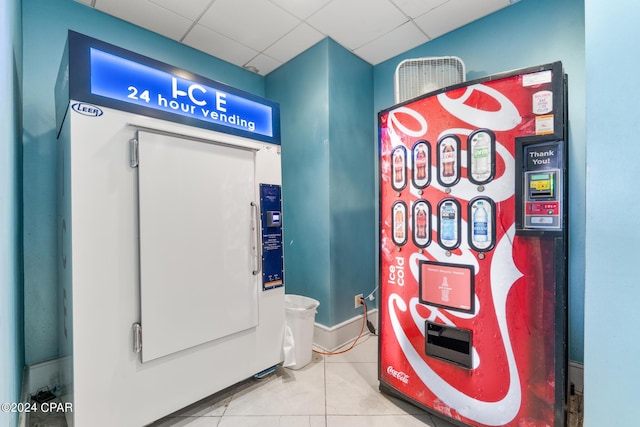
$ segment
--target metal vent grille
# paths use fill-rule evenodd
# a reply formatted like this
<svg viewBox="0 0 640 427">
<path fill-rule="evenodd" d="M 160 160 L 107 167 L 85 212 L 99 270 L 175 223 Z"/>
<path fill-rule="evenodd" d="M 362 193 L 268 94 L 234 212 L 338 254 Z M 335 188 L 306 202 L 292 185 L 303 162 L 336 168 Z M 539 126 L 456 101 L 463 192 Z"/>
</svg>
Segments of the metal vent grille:
<svg viewBox="0 0 640 427">
<path fill-rule="evenodd" d="M 465 81 L 465 67 L 464 63 L 460 58 L 452 56 L 445 57 L 437 57 L 410 59 L 402 61 L 396 68 L 395 79 L 395 102 L 399 103 L 436 90 L 441 88 L 460 83 Z"/>
</svg>

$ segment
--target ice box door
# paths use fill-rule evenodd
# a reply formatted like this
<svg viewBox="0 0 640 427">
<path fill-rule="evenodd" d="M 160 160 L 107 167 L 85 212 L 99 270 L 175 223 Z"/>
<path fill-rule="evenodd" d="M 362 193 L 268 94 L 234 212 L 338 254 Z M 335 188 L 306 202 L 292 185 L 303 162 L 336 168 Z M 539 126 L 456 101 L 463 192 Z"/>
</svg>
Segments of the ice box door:
<svg viewBox="0 0 640 427">
<path fill-rule="evenodd" d="M 142 348 L 142 361 L 145 362 L 255 327 L 258 323 L 258 301 L 256 276 L 252 274 L 256 261 L 252 248 L 256 238 L 252 228 L 253 212 L 251 204 L 255 199 L 255 152 L 249 149 L 148 132 L 138 131 L 138 175 Z"/>
</svg>

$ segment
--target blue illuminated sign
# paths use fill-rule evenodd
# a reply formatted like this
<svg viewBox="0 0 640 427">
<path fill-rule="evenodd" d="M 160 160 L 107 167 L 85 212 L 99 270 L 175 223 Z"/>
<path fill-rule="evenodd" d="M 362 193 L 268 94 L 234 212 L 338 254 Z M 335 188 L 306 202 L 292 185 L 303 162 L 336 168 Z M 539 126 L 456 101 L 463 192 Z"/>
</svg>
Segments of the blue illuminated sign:
<svg viewBox="0 0 640 427">
<path fill-rule="evenodd" d="M 134 53 L 70 31 L 69 36 L 69 85 L 71 98 L 75 100 L 183 123 L 256 139 L 276 144 L 280 144 L 279 105 L 273 102 Z"/>
</svg>

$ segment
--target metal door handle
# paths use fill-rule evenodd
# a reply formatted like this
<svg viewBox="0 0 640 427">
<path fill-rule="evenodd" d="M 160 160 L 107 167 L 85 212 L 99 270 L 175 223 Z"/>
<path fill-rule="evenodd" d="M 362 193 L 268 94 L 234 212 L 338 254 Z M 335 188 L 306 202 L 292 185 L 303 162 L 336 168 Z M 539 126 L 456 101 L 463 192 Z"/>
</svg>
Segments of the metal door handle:
<svg viewBox="0 0 640 427">
<path fill-rule="evenodd" d="M 257 275 L 261 272 L 262 268 L 262 256 L 261 239 L 261 235 L 259 223 L 260 219 L 258 208 L 258 205 L 254 202 L 250 203 L 254 210 L 254 217 L 255 221 L 252 225 L 252 231 L 255 231 L 256 235 L 257 264 L 257 269 L 252 271 L 252 275 Z"/>
</svg>

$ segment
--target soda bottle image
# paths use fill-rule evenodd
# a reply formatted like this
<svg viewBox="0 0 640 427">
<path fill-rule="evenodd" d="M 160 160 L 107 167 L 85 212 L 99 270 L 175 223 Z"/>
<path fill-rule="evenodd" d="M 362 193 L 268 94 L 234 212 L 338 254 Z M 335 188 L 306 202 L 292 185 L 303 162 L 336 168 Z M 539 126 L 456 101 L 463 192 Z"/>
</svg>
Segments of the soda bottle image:
<svg viewBox="0 0 640 427">
<path fill-rule="evenodd" d="M 441 292 L 441 299 L 444 303 L 449 301 L 449 293 L 451 289 L 449 286 L 447 277 L 443 275 L 443 279 L 441 284 L 439 288 L 440 288 Z"/>
<path fill-rule="evenodd" d="M 486 242 L 489 240 L 488 231 L 488 215 L 486 210 L 482 201 L 477 201 L 477 207 L 473 215 L 473 240 L 476 242 Z"/>
<path fill-rule="evenodd" d="M 418 149 L 415 156 L 416 174 L 416 180 L 423 180 L 427 178 L 426 169 L 426 154 L 424 150 Z"/>
<path fill-rule="evenodd" d="M 396 186 L 401 186 L 404 181 L 404 160 L 400 150 L 396 150 L 394 154 L 393 164 L 394 170 L 394 175 L 393 180 Z"/>
<path fill-rule="evenodd" d="M 397 209 L 394 214 L 394 240 L 398 243 L 405 241 L 405 219 L 403 213 L 401 209 Z"/>
<path fill-rule="evenodd" d="M 419 239 L 427 239 L 427 216 L 426 212 L 424 208 L 420 207 L 416 214 L 416 237 Z"/>
<path fill-rule="evenodd" d="M 485 131 L 478 131 L 471 134 L 470 142 L 471 158 L 471 175 L 473 179 L 479 182 L 485 182 L 491 175 L 491 137 L 489 133 Z"/>
<path fill-rule="evenodd" d="M 445 202 L 441 210 L 440 221 L 440 237 L 441 241 L 446 245 L 457 241 L 456 218 L 456 211 L 453 205 L 453 202 Z"/>
<path fill-rule="evenodd" d="M 442 149 L 441 155 L 442 177 L 455 177 L 455 171 L 456 149 L 452 143 L 444 143 Z"/>
<path fill-rule="evenodd" d="M 443 136 L 438 142 L 437 149 L 437 159 L 438 167 L 437 180 L 442 185 L 448 187 L 456 184 L 460 178 L 459 162 L 460 152 L 460 140 L 456 135 L 451 134 Z"/>
</svg>

